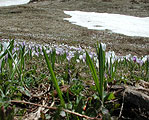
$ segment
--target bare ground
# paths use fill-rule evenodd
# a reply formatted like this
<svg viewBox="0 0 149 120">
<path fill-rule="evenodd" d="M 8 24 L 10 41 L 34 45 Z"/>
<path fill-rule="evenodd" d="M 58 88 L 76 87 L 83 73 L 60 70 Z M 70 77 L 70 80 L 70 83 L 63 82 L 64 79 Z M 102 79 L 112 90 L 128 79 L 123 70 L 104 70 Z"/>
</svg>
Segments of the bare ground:
<svg viewBox="0 0 149 120">
<path fill-rule="evenodd" d="M 98 41 L 103 42 L 107 44 L 108 50 L 114 50 L 117 54 L 122 55 L 131 54 L 140 56 L 149 54 L 149 38 L 137 37 L 130 37 L 123 35 L 119 34 L 111 33 L 111 31 L 105 30 L 106 31 L 89 30 L 85 28 L 78 26 L 72 24 L 67 21 L 65 21 L 62 19 L 70 16 L 65 15 L 63 11 L 66 10 L 77 10 L 93 12 L 104 12 L 121 14 L 137 16 L 144 17 L 149 17 L 149 0 L 43 0 L 39 0 L 36 3 L 32 2 L 26 5 L 15 6 L 7 7 L 0 7 L 0 39 L 5 39 L 10 38 L 19 39 L 27 41 L 34 41 L 44 43 L 51 43 L 55 42 L 57 44 L 65 43 L 65 44 L 77 46 L 79 45 L 84 46 L 92 46 Z"/>
</svg>

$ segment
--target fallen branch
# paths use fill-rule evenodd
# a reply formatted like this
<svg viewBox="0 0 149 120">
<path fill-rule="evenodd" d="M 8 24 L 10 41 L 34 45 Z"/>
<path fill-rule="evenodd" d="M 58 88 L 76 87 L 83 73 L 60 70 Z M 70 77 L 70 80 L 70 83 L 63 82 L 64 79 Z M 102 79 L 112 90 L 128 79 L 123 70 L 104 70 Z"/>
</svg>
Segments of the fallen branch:
<svg viewBox="0 0 149 120">
<path fill-rule="evenodd" d="M 29 102 L 23 101 L 12 100 L 9 102 L 14 103 L 20 103 L 32 105 L 45 108 L 55 110 L 59 109 L 56 107 L 51 107 L 39 104 Z M 83 115 L 79 113 L 75 112 L 62 108 L 62 112 L 63 110 L 64 112 L 72 114 L 80 117 L 85 118 L 89 120 L 101 120 L 99 118 L 91 117 L 84 115 Z"/>
</svg>

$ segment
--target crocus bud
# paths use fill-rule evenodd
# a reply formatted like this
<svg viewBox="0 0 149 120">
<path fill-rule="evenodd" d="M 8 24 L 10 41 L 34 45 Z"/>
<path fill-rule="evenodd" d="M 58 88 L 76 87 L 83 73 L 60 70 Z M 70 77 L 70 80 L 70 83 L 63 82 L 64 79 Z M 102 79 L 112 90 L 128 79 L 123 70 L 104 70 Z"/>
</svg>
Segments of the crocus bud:
<svg viewBox="0 0 149 120">
<path fill-rule="evenodd" d="M 106 49 L 106 44 L 102 43 L 100 43 L 102 47 L 102 50 L 105 51 Z M 99 47 L 100 49 L 100 44 Z"/>
<path fill-rule="evenodd" d="M 137 56 L 133 56 L 132 60 L 135 62 L 137 61 Z"/>
</svg>

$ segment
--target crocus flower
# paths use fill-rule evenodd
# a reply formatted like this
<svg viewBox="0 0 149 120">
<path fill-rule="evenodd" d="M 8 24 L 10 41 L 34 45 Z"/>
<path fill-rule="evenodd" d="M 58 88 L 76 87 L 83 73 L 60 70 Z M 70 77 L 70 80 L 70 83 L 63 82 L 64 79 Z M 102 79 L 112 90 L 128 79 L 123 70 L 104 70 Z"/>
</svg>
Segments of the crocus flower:
<svg viewBox="0 0 149 120">
<path fill-rule="evenodd" d="M 56 48 L 56 54 L 58 55 L 62 55 L 64 50 L 63 49 L 63 48 L 56 47 L 55 50 Z"/>
<path fill-rule="evenodd" d="M 105 72 L 104 77 L 107 78 L 108 78 L 108 76 Z"/>
<path fill-rule="evenodd" d="M 67 56 L 67 60 L 70 61 L 73 56 Z"/>
<path fill-rule="evenodd" d="M 83 60 L 83 55 L 80 55 L 79 58 L 81 60 Z"/>
<path fill-rule="evenodd" d="M 75 61 L 78 63 L 81 61 L 78 59 Z"/>
<path fill-rule="evenodd" d="M 141 66 L 143 65 L 143 61 L 141 59 L 137 59 L 137 63 Z"/>
<path fill-rule="evenodd" d="M 86 53 L 83 53 L 83 59 L 87 58 L 86 57 Z"/>
<path fill-rule="evenodd" d="M 91 53 L 89 53 L 90 58 L 93 58 L 93 54 Z"/>
<path fill-rule="evenodd" d="M 132 60 L 135 62 L 137 61 L 137 56 L 133 56 Z"/>
<path fill-rule="evenodd" d="M 147 55 L 143 57 L 142 60 L 144 63 L 148 60 L 146 59 L 149 59 L 149 55 L 148 57 Z"/>
<path fill-rule="evenodd" d="M 50 50 L 46 50 L 46 52 L 48 55 L 51 51 Z"/>
<path fill-rule="evenodd" d="M 102 43 L 101 43 L 100 42 L 99 47 L 100 49 L 100 44 L 101 44 L 103 50 L 104 52 L 106 49 L 106 44 Z"/>
<path fill-rule="evenodd" d="M 36 52 L 34 51 L 32 51 L 32 56 L 34 56 Z"/>
<path fill-rule="evenodd" d="M 38 57 L 39 57 L 39 53 L 37 52 L 36 51 L 34 55 Z"/>
<path fill-rule="evenodd" d="M 99 68 L 99 60 L 97 59 L 96 63 L 96 67 Z"/>
<path fill-rule="evenodd" d="M 131 56 L 131 54 L 125 56 L 126 60 L 130 60 Z"/>
<path fill-rule="evenodd" d="M 18 59 L 16 57 L 13 63 L 13 67 L 16 67 L 17 62 L 18 64 Z"/>
<path fill-rule="evenodd" d="M 2 50 L 5 51 L 9 45 L 9 42 L 6 42 L 2 43 L 4 49 Z"/>
<path fill-rule="evenodd" d="M 110 52 L 106 52 L 106 56 L 104 57 L 106 57 L 106 61 L 108 64 L 112 63 L 113 64 L 116 59 L 116 56 L 114 51 L 108 51 Z"/>
</svg>

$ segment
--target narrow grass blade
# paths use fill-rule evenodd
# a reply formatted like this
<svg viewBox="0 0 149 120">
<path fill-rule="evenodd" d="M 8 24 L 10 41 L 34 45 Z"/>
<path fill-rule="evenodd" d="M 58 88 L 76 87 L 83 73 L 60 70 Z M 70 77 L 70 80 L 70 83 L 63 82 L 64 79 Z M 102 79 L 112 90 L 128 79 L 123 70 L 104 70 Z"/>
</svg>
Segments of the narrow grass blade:
<svg viewBox="0 0 149 120">
<path fill-rule="evenodd" d="M 24 65 L 25 60 L 24 62 L 25 54 L 25 46 L 24 44 L 21 50 L 21 67 L 23 71 L 25 64 Z"/>
<path fill-rule="evenodd" d="M 7 48 L 4 52 L 0 57 L 1 60 L 8 52 L 7 51 L 7 49 L 11 50 L 13 46 L 14 42 L 14 40 L 12 40 Z"/>
<path fill-rule="evenodd" d="M 9 53 L 8 56 L 8 60 L 9 68 L 9 72 L 12 73 L 13 67 L 13 61 Z M 13 43 L 14 44 L 15 43 L 11 42 L 10 44 L 10 48 L 9 51 L 12 55 L 12 51 L 14 47 Z"/>
<path fill-rule="evenodd" d="M 1 92 L 0 97 L 2 98 L 6 97 L 5 96 L 2 90 L 0 88 L 0 94 Z"/>
<path fill-rule="evenodd" d="M 7 48 L 6 52 L 7 51 L 14 63 L 15 65 L 15 60 L 14 60 L 13 56 Z M 15 68 L 19 76 L 20 76 L 21 73 L 20 72 L 16 64 L 16 68 Z M 12 74 L 14 72 L 13 70 Z M 12 75 L 11 76 L 12 78 Z"/>
<path fill-rule="evenodd" d="M 51 73 L 52 81 L 55 87 L 57 92 L 60 99 L 61 104 L 64 108 L 65 105 L 64 100 L 62 96 L 62 93 L 60 89 L 57 81 L 54 73 L 51 65 L 49 61 L 48 56 L 45 50 L 44 49 L 43 47 L 42 50 L 44 54 L 45 59 L 50 73 Z"/>
<path fill-rule="evenodd" d="M 1 64 L 0 62 L 0 70 L 2 74 L 5 64 L 5 60 L 3 58 L 1 61 L 0 59 Z"/>
<path fill-rule="evenodd" d="M 86 54 L 86 61 L 90 69 L 95 83 L 96 89 L 100 96 L 100 91 L 99 80 L 97 75 L 96 70 L 92 61 L 87 51 Z"/>
<path fill-rule="evenodd" d="M 102 49 L 102 45 L 100 43 L 100 48 L 98 48 L 99 50 L 99 57 L 98 55 L 99 61 L 99 71 L 100 85 L 100 95 L 102 102 L 104 99 L 103 100 L 104 88 L 104 60 L 105 62 L 104 58 L 104 54 Z"/>
<path fill-rule="evenodd" d="M 14 80 L 14 76 L 16 72 L 17 72 L 20 77 L 20 73 L 18 67 L 20 64 L 21 60 L 19 60 L 18 63 L 13 62 L 15 63 L 14 64 L 15 68 L 14 66 L 13 71 L 10 77 L 10 79 Z"/>
</svg>

